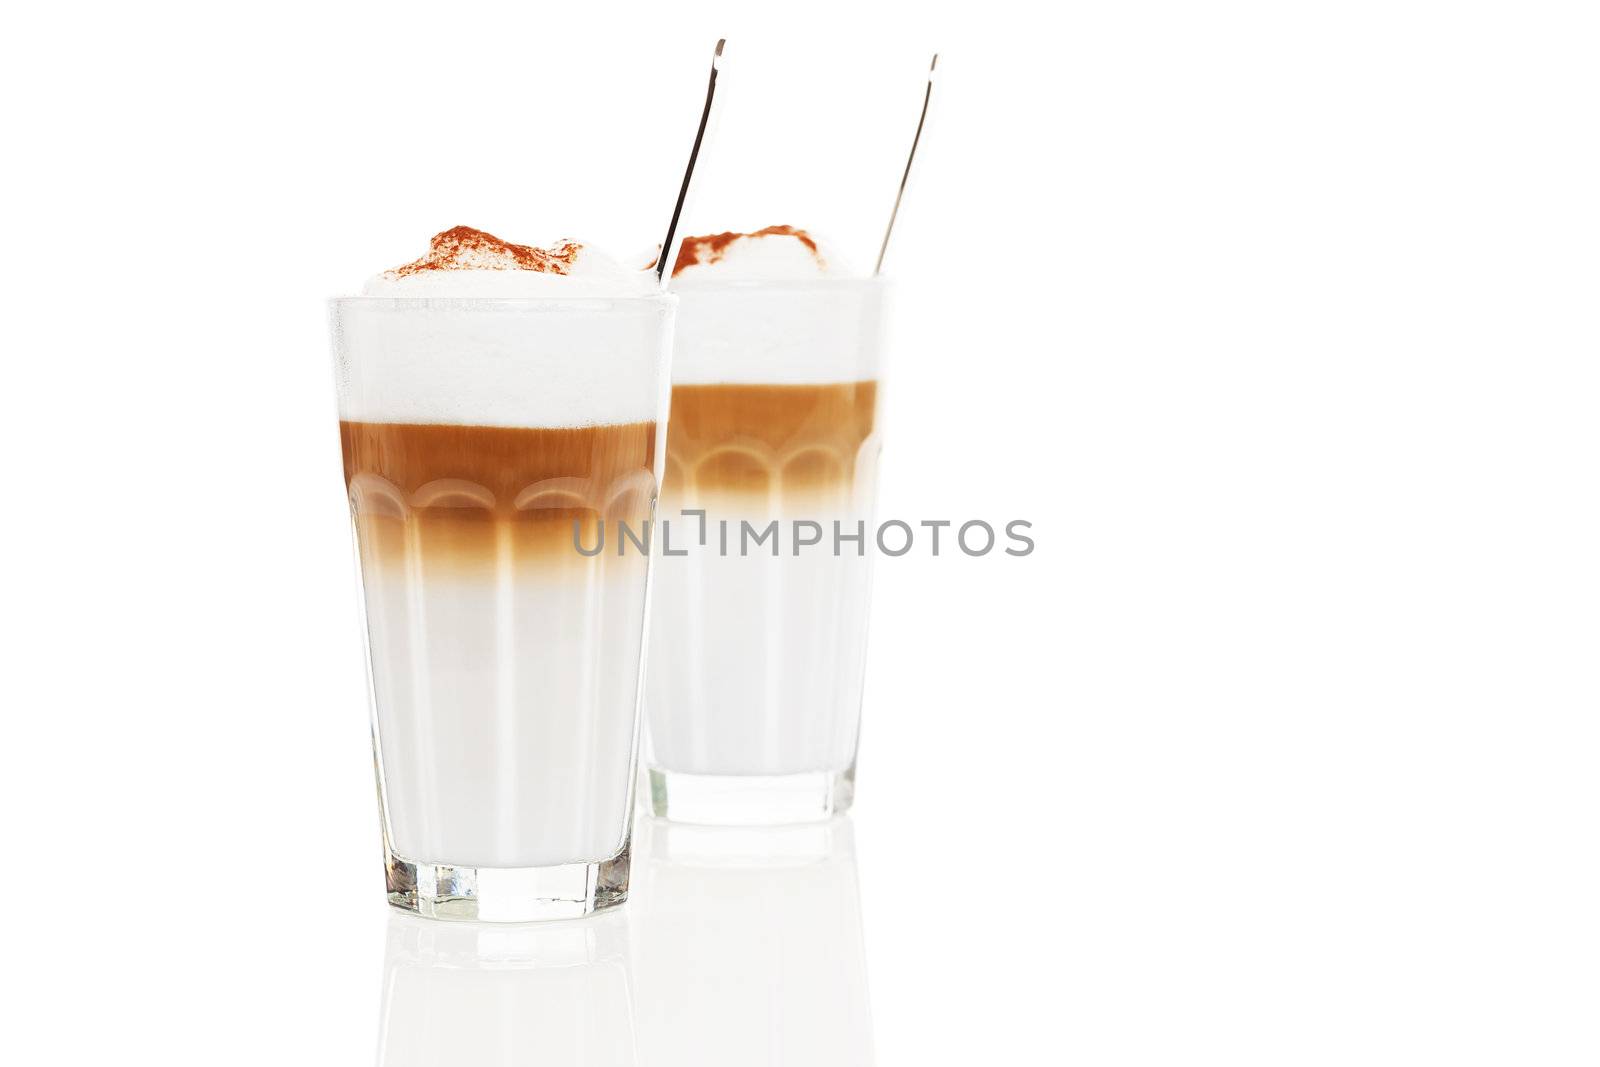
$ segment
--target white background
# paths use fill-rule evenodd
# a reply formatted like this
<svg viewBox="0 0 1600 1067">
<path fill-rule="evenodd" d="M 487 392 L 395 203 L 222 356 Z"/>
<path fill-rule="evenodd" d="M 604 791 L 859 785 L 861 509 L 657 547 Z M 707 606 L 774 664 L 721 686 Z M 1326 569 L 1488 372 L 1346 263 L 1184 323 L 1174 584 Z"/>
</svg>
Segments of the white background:
<svg viewBox="0 0 1600 1067">
<path fill-rule="evenodd" d="M 532 242 L 570 233 L 627 254 L 658 241 L 688 145 L 713 39 L 730 38 L 724 114 L 689 232 L 787 222 L 824 229 L 858 268 L 869 261 L 916 112 L 927 54 L 942 51 L 933 117 L 890 261 L 897 286 L 881 512 L 903 518 L 1031 519 L 1039 549 L 1027 559 L 913 555 L 879 562 L 855 838 L 877 1063 L 1578 1064 L 1599 1055 L 1600 938 L 1596 342 L 1600 68 L 1592 6 L 1575 3 L 1135 3 L 1009 4 L 605 9 L 549 4 L 26 5 L 0 35 L 5 155 L 3 434 L 5 734 L 0 747 L 9 1059 L 19 1062 L 373 1063 L 386 929 L 348 542 L 337 458 L 324 300 L 421 251 L 431 232 L 466 223 Z M 709 1033 L 703 1063 L 785 1063 L 775 1048 L 723 1049 Z"/>
</svg>

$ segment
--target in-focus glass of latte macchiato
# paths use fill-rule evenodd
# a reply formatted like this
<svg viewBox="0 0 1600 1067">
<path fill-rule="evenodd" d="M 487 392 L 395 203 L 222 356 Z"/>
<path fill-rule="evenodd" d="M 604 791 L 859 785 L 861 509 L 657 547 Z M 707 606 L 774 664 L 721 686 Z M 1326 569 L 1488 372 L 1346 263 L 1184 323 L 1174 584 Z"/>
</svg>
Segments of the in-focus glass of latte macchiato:
<svg viewBox="0 0 1600 1067">
<path fill-rule="evenodd" d="M 641 527 L 652 517 L 660 472 L 673 298 L 660 292 L 652 273 L 626 269 L 571 241 L 549 250 L 508 244 L 480 231 L 460 228 L 435 236 L 428 256 L 369 281 L 364 296 L 334 301 L 333 320 L 342 452 L 359 558 L 389 901 L 432 917 L 511 921 L 578 916 L 626 899 L 649 556 L 579 553 L 579 534 L 622 522 Z"/>
<path fill-rule="evenodd" d="M 660 515 L 668 524 L 656 570 L 646 706 L 650 798 L 655 814 L 687 822 L 767 824 L 817 820 L 848 808 L 852 800 L 864 674 L 877 456 L 883 282 L 833 274 L 812 236 L 787 226 L 686 239 L 674 268 L 673 290 L 679 298 L 666 470 Z"/>
</svg>

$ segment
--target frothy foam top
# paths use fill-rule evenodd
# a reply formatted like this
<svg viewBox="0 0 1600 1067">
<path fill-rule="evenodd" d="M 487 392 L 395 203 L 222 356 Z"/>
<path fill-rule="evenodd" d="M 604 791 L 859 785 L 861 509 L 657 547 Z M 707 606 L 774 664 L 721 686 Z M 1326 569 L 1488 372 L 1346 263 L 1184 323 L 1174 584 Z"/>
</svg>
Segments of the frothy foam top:
<svg viewBox="0 0 1600 1067">
<path fill-rule="evenodd" d="M 334 302 L 334 319 L 340 417 L 352 421 L 515 427 L 573 427 L 658 420 L 663 412 L 664 367 L 673 299 L 662 293 L 653 271 L 627 268 L 575 241 L 562 241 L 547 249 L 513 244 L 476 229 L 457 227 L 434 236 L 426 256 L 369 280 L 363 296 L 401 299 L 349 299 Z M 518 304 L 518 298 L 546 298 Z"/>
<path fill-rule="evenodd" d="M 651 271 L 628 268 L 590 247 L 565 239 L 548 248 L 514 244 L 482 231 L 460 225 L 432 237 L 427 254 L 412 262 L 373 277 L 363 286 L 364 296 L 429 298 L 616 297 L 651 295 L 659 289 Z"/>
<path fill-rule="evenodd" d="M 747 233 L 729 232 L 685 239 L 674 266 L 673 290 L 679 297 L 672 375 L 676 384 L 825 384 L 877 379 L 879 371 L 882 286 L 876 279 L 854 278 L 838 270 L 834 259 L 811 233 L 791 226 L 777 225 Z"/>
<path fill-rule="evenodd" d="M 673 271 L 673 279 L 682 281 L 791 280 L 822 277 L 833 273 L 816 239 L 806 231 L 785 225 L 774 225 L 750 233 L 730 232 L 684 238 Z"/>
<path fill-rule="evenodd" d="M 671 375 L 676 384 L 821 384 L 870 380 L 879 378 L 882 284 L 874 279 L 841 279 L 809 285 L 687 285 L 678 292 L 678 307 Z"/>
</svg>

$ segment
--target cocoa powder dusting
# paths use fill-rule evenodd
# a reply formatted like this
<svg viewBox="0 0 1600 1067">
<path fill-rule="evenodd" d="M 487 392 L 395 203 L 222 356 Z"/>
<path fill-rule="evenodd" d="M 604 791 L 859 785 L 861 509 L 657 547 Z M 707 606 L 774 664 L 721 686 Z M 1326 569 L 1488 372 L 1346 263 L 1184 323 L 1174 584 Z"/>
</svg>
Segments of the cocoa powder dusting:
<svg viewBox="0 0 1600 1067">
<path fill-rule="evenodd" d="M 570 273 L 582 246 L 570 240 L 548 250 L 509 243 L 483 231 L 464 226 L 457 226 L 432 237 L 428 254 L 388 273 L 400 278 L 422 272 L 477 269 L 504 270 L 526 270 L 565 275 Z"/>
<path fill-rule="evenodd" d="M 814 256 L 818 256 L 818 247 L 815 241 L 806 231 L 787 225 L 774 225 L 749 233 L 729 232 L 697 237 L 686 237 L 683 241 L 672 271 L 674 277 L 689 266 L 715 263 L 723 258 L 729 246 L 738 239 L 747 237 L 786 236 L 793 237 L 800 241 Z"/>
</svg>

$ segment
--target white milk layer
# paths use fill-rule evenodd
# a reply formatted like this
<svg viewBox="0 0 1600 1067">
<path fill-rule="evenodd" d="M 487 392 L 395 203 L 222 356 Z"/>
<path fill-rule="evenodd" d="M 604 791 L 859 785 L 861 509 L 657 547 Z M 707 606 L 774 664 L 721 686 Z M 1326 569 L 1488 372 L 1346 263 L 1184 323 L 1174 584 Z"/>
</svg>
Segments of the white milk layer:
<svg viewBox="0 0 1600 1067">
<path fill-rule="evenodd" d="M 639 676 L 639 654 L 645 617 L 645 557 L 604 555 L 544 572 L 535 569 L 489 578 L 422 574 L 422 567 L 370 566 L 363 577 L 391 849 L 407 860 L 472 866 L 530 867 L 605 860 L 622 849 L 628 823 Z"/>
<path fill-rule="evenodd" d="M 764 776 L 845 771 L 854 762 L 859 730 L 871 578 L 871 557 L 857 556 L 855 543 L 845 543 L 843 555 L 832 555 L 832 521 L 850 535 L 863 523 L 869 553 L 873 528 L 869 506 L 858 511 L 804 516 L 822 524 L 823 542 L 792 553 L 789 525 L 785 519 L 777 558 L 764 546 L 739 555 L 739 522 L 746 518 L 758 532 L 771 521 L 771 513 L 741 516 L 715 509 L 709 518 L 729 521 L 729 554 L 719 552 L 717 525 L 710 527 L 707 547 L 690 546 L 688 556 L 658 559 L 655 567 L 647 706 L 651 767 L 686 774 Z M 674 549 L 693 541 L 698 523 L 664 508 Z M 862 451 L 876 451 L 871 440 Z"/>
</svg>

